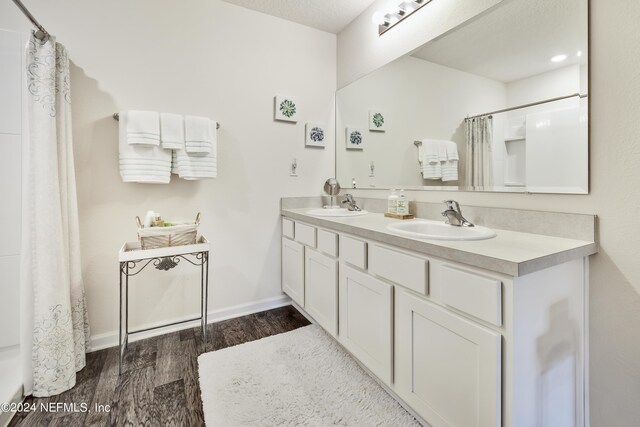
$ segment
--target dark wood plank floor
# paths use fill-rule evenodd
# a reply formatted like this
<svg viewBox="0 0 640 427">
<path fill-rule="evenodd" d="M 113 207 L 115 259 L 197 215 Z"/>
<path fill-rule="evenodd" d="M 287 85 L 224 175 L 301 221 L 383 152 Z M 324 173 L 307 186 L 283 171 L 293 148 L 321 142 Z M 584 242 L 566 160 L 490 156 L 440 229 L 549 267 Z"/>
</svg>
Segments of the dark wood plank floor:
<svg viewBox="0 0 640 427">
<path fill-rule="evenodd" d="M 24 403 L 49 404 L 88 404 L 89 412 L 65 411 L 62 405 L 58 406 L 59 410 L 26 412 L 16 414 L 9 426 L 184 426 L 195 427 L 204 425 L 197 368 L 197 357 L 204 352 L 199 329 L 195 328 L 160 336 L 129 344 L 121 376 L 118 376 L 118 349 L 115 347 L 87 354 L 87 366 L 77 374 L 76 386 L 71 390 L 50 398 L 27 398 Z M 208 340 L 206 351 L 213 351 L 296 329 L 310 323 L 293 306 L 279 308 L 208 325 Z M 111 409 L 107 412 L 94 411 L 95 405 L 109 405 Z"/>
</svg>

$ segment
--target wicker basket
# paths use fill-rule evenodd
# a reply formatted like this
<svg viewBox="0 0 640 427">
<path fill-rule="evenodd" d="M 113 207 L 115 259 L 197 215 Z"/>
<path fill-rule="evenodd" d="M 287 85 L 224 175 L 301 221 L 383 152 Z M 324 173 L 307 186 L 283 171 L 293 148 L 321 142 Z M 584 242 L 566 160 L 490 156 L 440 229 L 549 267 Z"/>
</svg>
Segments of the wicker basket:
<svg viewBox="0 0 640 427">
<path fill-rule="evenodd" d="M 195 244 L 197 236 L 200 219 L 200 213 L 198 213 L 194 223 L 188 223 L 164 227 L 152 227 L 144 228 L 139 217 L 136 217 L 138 227 L 138 239 L 143 250 L 167 247 Z"/>
</svg>

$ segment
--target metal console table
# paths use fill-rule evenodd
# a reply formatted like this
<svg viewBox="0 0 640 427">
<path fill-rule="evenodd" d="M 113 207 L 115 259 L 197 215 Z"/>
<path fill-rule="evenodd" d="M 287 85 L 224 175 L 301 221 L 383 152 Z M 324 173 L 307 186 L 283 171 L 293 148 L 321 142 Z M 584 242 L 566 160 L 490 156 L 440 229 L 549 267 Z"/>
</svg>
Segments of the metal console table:
<svg viewBox="0 0 640 427">
<path fill-rule="evenodd" d="M 195 244 L 180 246 L 143 250 L 138 242 L 130 242 L 123 245 L 119 252 L 120 295 L 119 348 L 119 375 L 122 371 L 122 362 L 124 354 L 127 348 L 129 335 L 194 321 L 200 320 L 203 342 L 206 347 L 206 334 L 208 299 L 209 273 L 209 257 L 210 245 L 204 236 L 200 236 Z M 129 277 L 136 276 L 151 264 L 155 269 L 167 271 L 179 265 L 182 259 L 200 269 L 201 294 L 200 317 L 133 331 L 129 331 Z M 124 324 L 125 328 L 123 334 L 123 305 L 124 307 Z"/>
</svg>

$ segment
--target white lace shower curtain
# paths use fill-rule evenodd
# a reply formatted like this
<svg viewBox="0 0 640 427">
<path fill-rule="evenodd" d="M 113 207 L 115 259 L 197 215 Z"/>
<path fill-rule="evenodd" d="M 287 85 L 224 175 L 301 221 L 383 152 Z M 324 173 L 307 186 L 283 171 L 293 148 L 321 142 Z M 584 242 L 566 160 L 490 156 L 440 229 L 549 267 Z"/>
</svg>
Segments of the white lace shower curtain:
<svg viewBox="0 0 640 427">
<path fill-rule="evenodd" d="M 493 129 L 493 120 L 491 116 L 485 116 L 466 120 L 466 140 L 467 156 L 465 176 L 466 186 L 481 187 L 493 187 L 492 147 Z"/>
<path fill-rule="evenodd" d="M 25 369 L 25 393 L 39 397 L 55 395 L 75 386 L 76 372 L 85 367 L 85 354 L 89 344 L 89 328 L 81 270 L 75 174 L 72 145 L 69 62 L 66 49 L 51 37 L 43 43 L 32 35 L 27 46 L 27 64 L 26 71 L 29 135 L 26 142 L 23 193 L 23 210 L 22 285 L 27 287 L 29 299 L 25 305 L 23 336 L 23 360 L 27 365 Z"/>
</svg>

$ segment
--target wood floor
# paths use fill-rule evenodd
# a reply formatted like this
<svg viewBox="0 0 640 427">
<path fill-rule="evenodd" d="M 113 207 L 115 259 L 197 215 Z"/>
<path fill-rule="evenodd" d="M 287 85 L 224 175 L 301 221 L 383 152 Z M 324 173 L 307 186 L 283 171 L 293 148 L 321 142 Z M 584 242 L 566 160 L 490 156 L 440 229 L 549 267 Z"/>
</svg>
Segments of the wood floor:
<svg viewBox="0 0 640 427">
<path fill-rule="evenodd" d="M 65 412 L 62 405 L 54 406 L 55 410 L 46 412 L 40 411 L 16 413 L 9 426 L 182 426 L 195 427 L 204 425 L 197 366 L 197 357 L 204 352 L 199 329 L 189 329 L 129 344 L 122 375 L 118 377 L 118 349 L 115 347 L 87 354 L 87 365 L 77 376 L 76 386 L 71 390 L 50 398 L 27 398 L 24 403 L 49 404 L 88 404 L 89 412 Z M 271 310 L 208 325 L 208 340 L 206 351 L 213 351 L 296 329 L 309 324 L 308 320 L 291 306 Z M 94 411 L 95 405 L 110 405 L 110 412 Z"/>
</svg>

